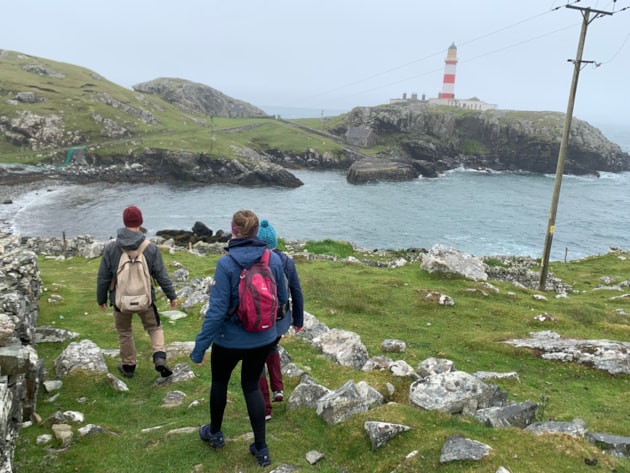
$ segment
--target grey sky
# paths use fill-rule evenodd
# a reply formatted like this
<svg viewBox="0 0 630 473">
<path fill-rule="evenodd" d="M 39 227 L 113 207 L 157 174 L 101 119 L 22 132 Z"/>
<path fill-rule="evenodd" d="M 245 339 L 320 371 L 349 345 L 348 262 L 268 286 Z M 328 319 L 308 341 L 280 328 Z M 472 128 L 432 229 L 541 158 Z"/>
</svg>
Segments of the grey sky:
<svg viewBox="0 0 630 473">
<path fill-rule="evenodd" d="M 566 60 L 575 58 L 582 20 L 581 12 L 565 7 L 567 1 L 537 0 L 516 1 L 500 0 L 275 0 L 178 0 L 22 0 L 7 2 L 2 6 L 1 48 L 86 67 L 124 87 L 161 77 L 177 77 L 205 84 L 259 107 L 281 106 L 335 111 L 387 103 L 390 99 L 413 93 L 434 98 L 441 89 L 444 61 L 449 46 L 454 42 L 459 50 L 455 94 L 460 99 L 475 97 L 505 109 L 566 111 L 574 65 Z M 594 123 L 630 124 L 630 9 L 593 20 L 588 29 L 583 59 L 602 63 L 598 68 L 586 64 L 580 74 L 574 115 Z M 577 6 L 609 11 L 630 7 L 630 0 L 606 1 L 581 1 Z"/>
</svg>

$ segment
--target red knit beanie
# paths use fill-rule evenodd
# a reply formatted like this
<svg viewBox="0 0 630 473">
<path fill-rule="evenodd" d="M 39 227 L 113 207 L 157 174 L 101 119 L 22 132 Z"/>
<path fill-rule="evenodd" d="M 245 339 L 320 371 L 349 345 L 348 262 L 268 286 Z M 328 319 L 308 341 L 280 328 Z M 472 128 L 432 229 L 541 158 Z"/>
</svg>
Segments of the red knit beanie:
<svg viewBox="0 0 630 473">
<path fill-rule="evenodd" d="M 140 227 L 143 222 L 143 218 L 140 209 L 135 206 L 128 206 L 123 212 L 123 222 L 126 227 Z"/>
</svg>

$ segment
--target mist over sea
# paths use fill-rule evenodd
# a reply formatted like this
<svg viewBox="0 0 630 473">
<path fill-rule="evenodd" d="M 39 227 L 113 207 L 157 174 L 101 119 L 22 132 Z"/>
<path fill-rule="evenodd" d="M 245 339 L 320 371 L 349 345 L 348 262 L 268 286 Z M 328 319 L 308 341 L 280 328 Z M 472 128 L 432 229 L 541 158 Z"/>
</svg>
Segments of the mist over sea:
<svg viewBox="0 0 630 473">
<path fill-rule="evenodd" d="M 4 218 L 11 231 L 26 236 L 48 236 L 73 238 L 82 235 L 90 235 L 102 240 L 115 236 L 116 229 L 122 226 L 121 211 L 128 205 L 138 205 L 144 213 L 144 226 L 150 236 L 163 229 L 190 229 L 199 220 L 215 231 L 229 231 L 231 215 L 238 209 L 249 208 L 272 223 L 282 238 L 317 240 L 328 238 L 349 241 L 368 249 L 430 248 L 439 243 L 479 256 L 504 255 L 542 257 L 555 176 L 524 173 L 495 173 L 455 170 L 434 179 L 421 178 L 405 182 L 383 182 L 360 185 L 348 185 L 345 172 L 294 171 L 305 184 L 299 188 L 261 187 L 247 188 L 231 185 L 194 186 L 107 184 L 77 185 L 48 188 L 15 197 L 11 206 L 2 206 L 5 216 L 10 207 L 10 216 Z M 589 176 L 563 176 L 551 253 L 551 260 L 570 260 L 607 252 L 611 246 L 630 250 L 630 226 L 627 219 L 630 206 L 630 173 L 601 173 L 600 178 Z M 630 131 L 627 127 L 593 123 L 625 151 L 630 151 Z M 289 117 L 286 113 L 264 109 L 269 113 Z"/>
</svg>

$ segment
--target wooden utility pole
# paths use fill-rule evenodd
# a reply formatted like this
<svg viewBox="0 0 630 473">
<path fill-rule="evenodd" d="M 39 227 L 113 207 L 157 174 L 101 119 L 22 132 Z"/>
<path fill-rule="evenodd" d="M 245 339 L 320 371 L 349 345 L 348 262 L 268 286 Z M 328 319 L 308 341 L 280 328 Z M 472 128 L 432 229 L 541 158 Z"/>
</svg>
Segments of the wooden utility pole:
<svg viewBox="0 0 630 473">
<path fill-rule="evenodd" d="M 543 256 L 541 263 L 541 271 L 538 289 L 544 292 L 548 273 L 548 266 L 553 236 L 555 229 L 555 222 L 560 191 L 568 146 L 569 137 L 574 105 L 577 89 L 579 74 L 583 64 L 593 63 L 595 61 L 583 61 L 582 58 L 586 35 L 588 25 L 595 19 L 604 15 L 610 15 L 613 13 L 582 7 L 578 7 L 571 5 L 566 5 L 566 7 L 578 10 L 582 13 L 583 19 L 579 41 L 577 50 L 576 59 L 572 61 L 574 65 L 574 70 L 565 119 L 564 128 L 559 152 L 556 172 L 551 207 L 549 216 Z M 591 13 L 596 13 L 591 19 L 590 17 Z"/>
</svg>

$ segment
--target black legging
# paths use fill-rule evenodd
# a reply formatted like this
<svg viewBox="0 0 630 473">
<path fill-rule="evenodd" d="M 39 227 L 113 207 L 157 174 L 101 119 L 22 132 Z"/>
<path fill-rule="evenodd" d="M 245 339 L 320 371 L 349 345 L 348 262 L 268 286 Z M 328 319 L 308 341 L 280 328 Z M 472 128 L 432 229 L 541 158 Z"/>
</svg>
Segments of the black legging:
<svg viewBox="0 0 630 473">
<path fill-rule="evenodd" d="M 241 374 L 241 384 L 257 449 L 266 447 L 265 404 L 259 386 L 259 379 L 264 368 L 264 364 L 268 354 L 276 342 L 264 346 L 250 349 L 229 349 L 213 343 L 211 351 L 211 366 L 212 380 L 210 394 L 210 411 L 212 434 L 221 429 L 227 400 L 228 385 L 232 372 L 238 363 L 242 359 Z"/>
</svg>

